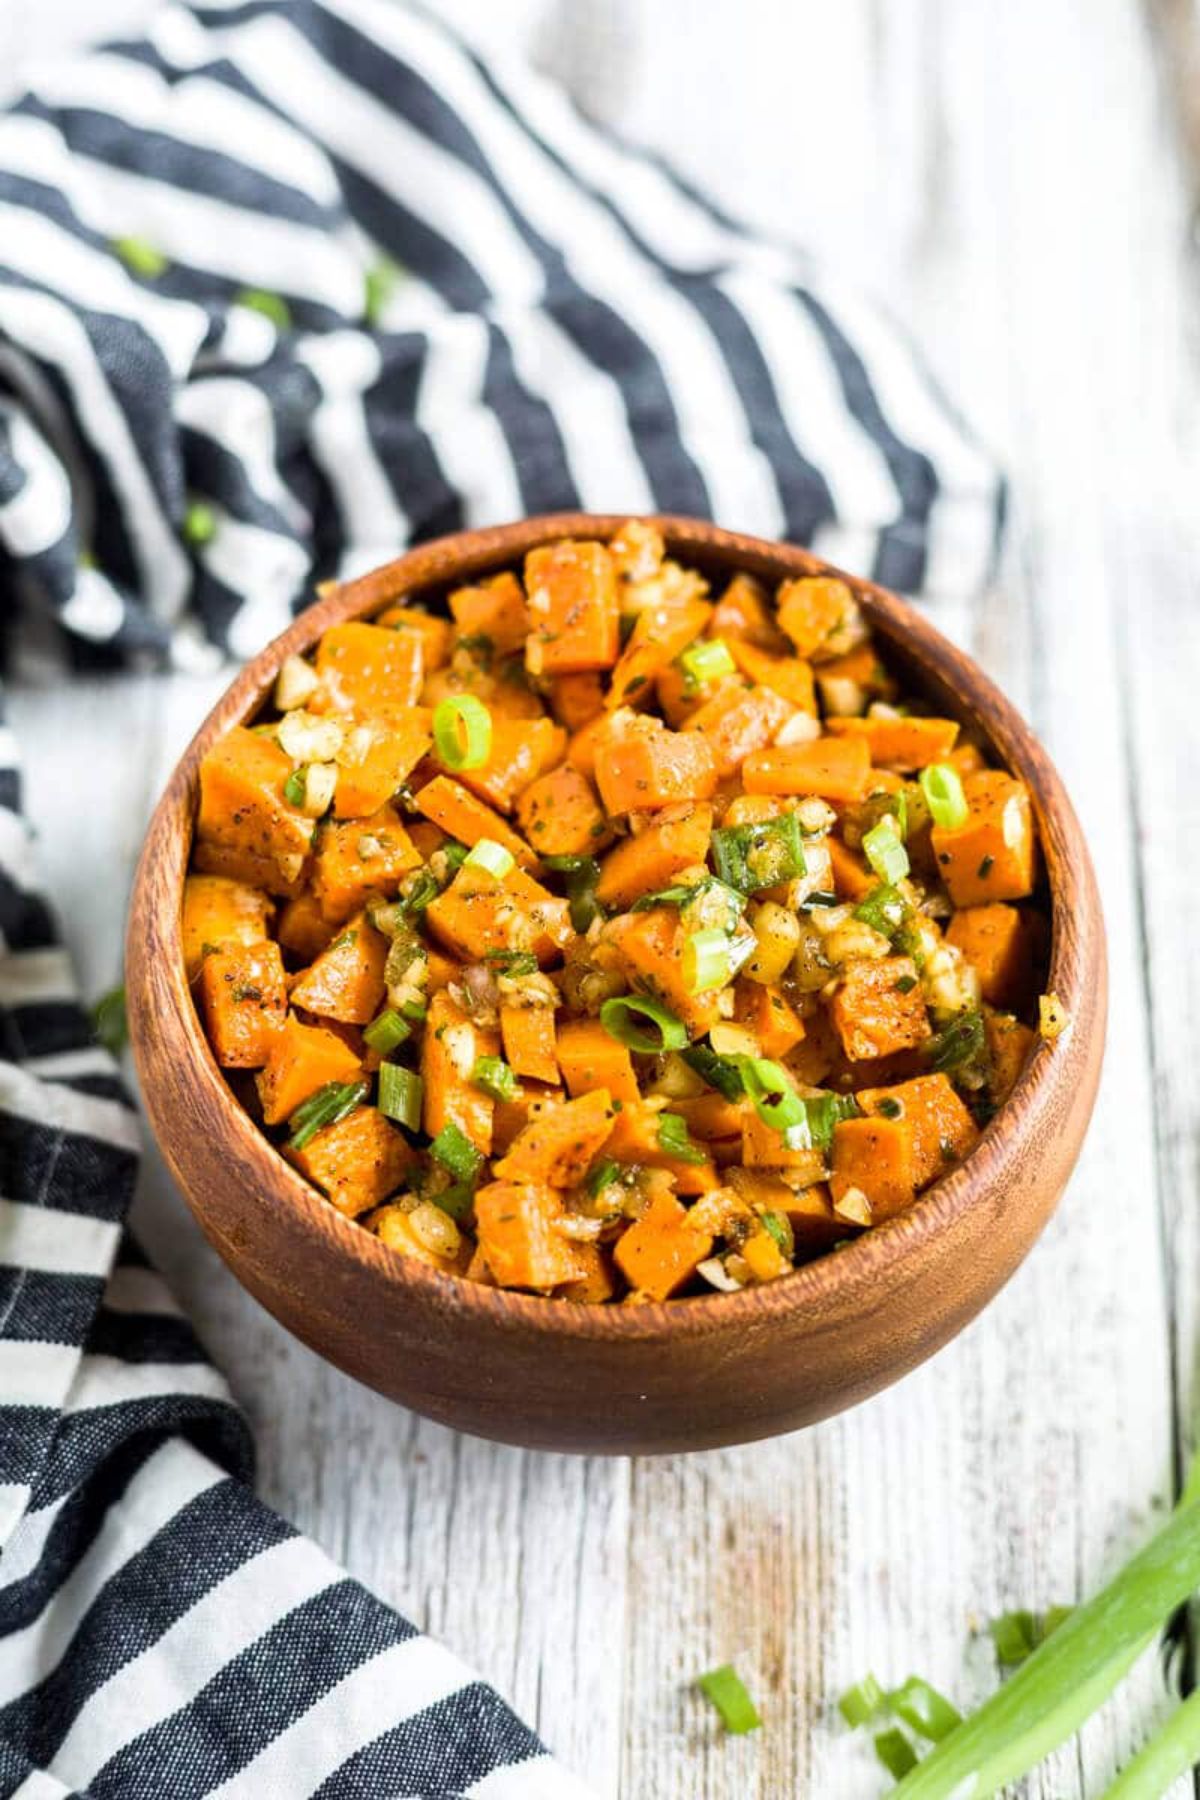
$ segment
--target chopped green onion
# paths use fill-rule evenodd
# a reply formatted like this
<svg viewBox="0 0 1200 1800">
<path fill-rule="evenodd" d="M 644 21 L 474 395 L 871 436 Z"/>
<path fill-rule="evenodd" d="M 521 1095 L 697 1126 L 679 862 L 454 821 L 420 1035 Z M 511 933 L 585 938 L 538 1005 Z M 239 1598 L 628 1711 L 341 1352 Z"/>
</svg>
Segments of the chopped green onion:
<svg viewBox="0 0 1200 1800">
<path fill-rule="evenodd" d="M 877 1758 L 894 1778 L 898 1781 L 919 1765 L 917 1754 L 906 1735 L 898 1727 L 892 1727 L 874 1735 L 873 1744 Z"/>
<path fill-rule="evenodd" d="M 833 907 L 840 904 L 840 898 L 835 892 L 828 890 L 816 890 L 805 897 L 799 904 L 797 910 L 801 912 L 808 912 L 815 908 Z"/>
<path fill-rule="evenodd" d="M 463 867 L 481 867 L 498 880 L 503 880 L 514 868 L 514 858 L 507 848 L 490 839 L 481 838 L 464 858 Z"/>
<path fill-rule="evenodd" d="M 692 695 L 701 687 L 723 677 L 736 673 L 736 664 L 728 645 L 721 639 L 696 641 L 681 653 L 678 662 L 685 678 L 685 691 Z"/>
<path fill-rule="evenodd" d="M 411 1026 L 398 1012 L 387 1007 L 363 1029 L 364 1042 L 372 1049 L 385 1056 L 405 1042 L 411 1035 Z"/>
<path fill-rule="evenodd" d="M 919 782 L 934 823 L 943 828 L 953 830 L 962 827 L 969 815 L 969 809 L 960 776 L 955 768 L 948 764 L 933 764 L 920 771 Z"/>
<path fill-rule="evenodd" d="M 483 1163 L 484 1157 L 457 1125 L 451 1122 L 446 1124 L 433 1140 L 429 1147 L 431 1155 L 438 1161 L 458 1180 L 473 1180 Z"/>
<path fill-rule="evenodd" d="M 643 896 L 633 902 L 630 911 L 647 910 L 662 906 L 684 906 L 698 893 L 698 886 L 677 884 Z"/>
<path fill-rule="evenodd" d="M 130 272 L 148 279 L 154 279 L 165 273 L 170 266 L 169 260 L 159 248 L 148 240 L 137 236 L 121 236 L 111 240 L 111 247 Z"/>
<path fill-rule="evenodd" d="M 423 912 L 433 899 L 437 897 L 441 890 L 435 877 L 429 869 L 421 869 L 408 878 L 398 898 L 397 904 L 403 913 L 416 913 Z"/>
<path fill-rule="evenodd" d="M 523 976 L 536 973 L 539 967 L 536 955 L 531 952 L 504 950 L 487 950 L 485 954 L 485 961 L 489 964 L 500 974 L 512 977 Z"/>
<path fill-rule="evenodd" d="M 746 1091 L 749 1095 L 761 1120 L 779 1133 L 790 1133 L 798 1129 L 806 1130 L 806 1111 L 804 1103 L 794 1090 L 786 1072 L 778 1063 L 765 1059 L 746 1056 L 740 1059 L 740 1066 Z M 795 1148 L 810 1147 L 806 1144 L 795 1144 Z"/>
<path fill-rule="evenodd" d="M 620 1177 L 620 1165 L 613 1159 L 605 1158 L 588 1174 L 585 1185 L 588 1193 L 594 1199 L 608 1186 Z"/>
<path fill-rule="evenodd" d="M 597 860 L 584 854 L 546 856 L 542 859 L 547 869 L 564 875 L 573 929 L 581 935 L 586 932 L 601 910 L 595 895 L 595 888 L 600 876 L 600 868 Z"/>
<path fill-rule="evenodd" d="M 337 1123 L 355 1109 L 366 1097 L 370 1089 L 369 1080 L 362 1081 L 344 1084 L 333 1082 L 325 1084 L 293 1111 L 288 1120 L 291 1133 L 288 1143 L 290 1149 L 301 1151 L 320 1130 Z"/>
<path fill-rule="evenodd" d="M 970 1009 L 959 1014 L 927 1043 L 926 1051 L 929 1067 L 937 1072 L 948 1073 L 974 1060 L 983 1054 L 985 1043 L 985 1029 L 982 1013 L 977 1009 Z"/>
<path fill-rule="evenodd" d="M 683 1061 L 709 1085 L 729 1100 L 734 1101 L 740 1098 L 746 1090 L 739 1064 L 736 1059 L 720 1056 L 707 1045 L 697 1044 L 683 1049 L 681 1053 Z"/>
<path fill-rule="evenodd" d="M 931 1742 L 940 1742 L 962 1723 L 962 1714 L 945 1697 L 920 1676 L 910 1676 L 900 1688 L 888 1694 L 888 1703 L 901 1720 L 921 1736 Z"/>
<path fill-rule="evenodd" d="M 682 951 L 682 978 L 689 993 L 698 994 L 725 986 L 732 977 L 733 969 L 730 936 L 725 930 L 708 929 L 691 933 L 685 940 Z"/>
<path fill-rule="evenodd" d="M 895 887 L 885 882 L 872 889 L 854 910 L 854 917 L 891 939 L 903 925 L 908 915 L 908 905 L 904 898 Z"/>
<path fill-rule="evenodd" d="M 1200 1760 L 1200 1690 L 1194 1690 L 1178 1707 L 1159 1732 L 1148 1741 L 1104 1792 L 1103 1800 L 1159 1800 L 1171 1790 L 1176 1780 L 1191 1770 Z"/>
<path fill-rule="evenodd" d="M 712 835 L 712 851 L 717 874 L 727 884 L 745 895 L 803 876 L 807 872 L 800 823 L 796 813 L 788 813 L 769 820 L 717 829 Z"/>
<path fill-rule="evenodd" d="M 398 1064 L 385 1062 L 379 1068 L 378 1105 L 380 1111 L 387 1117 L 413 1131 L 420 1129 L 423 1098 L 423 1081 L 420 1075 Z"/>
<path fill-rule="evenodd" d="M 772 1211 L 768 1211 L 760 1214 L 762 1226 L 783 1253 L 790 1257 L 794 1254 L 795 1248 L 794 1232 L 786 1215 Z"/>
<path fill-rule="evenodd" d="M 475 1188 L 472 1181 L 460 1181 L 435 1193 L 429 1193 L 426 1198 L 457 1222 L 461 1222 L 470 1212 L 474 1203 Z"/>
<path fill-rule="evenodd" d="M 692 1164 L 703 1164 L 707 1162 L 706 1153 L 691 1140 L 686 1120 L 680 1115 L 664 1111 L 658 1118 L 657 1140 L 659 1148 L 676 1160 Z"/>
<path fill-rule="evenodd" d="M 909 858 L 892 816 L 888 815 L 865 834 L 862 840 L 862 849 L 874 873 L 886 884 L 895 887 L 909 872 Z"/>
<path fill-rule="evenodd" d="M 717 1710 L 724 1726 L 731 1734 L 740 1735 L 761 1727 L 762 1720 L 744 1684 L 732 1666 L 727 1664 L 699 1676 L 696 1684 Z"/>
<path fill-rule="evenodd" d="M 403 1016 L 407 1019 L 415 1023 L 421 1022 L 426 1016 L 427 1009 L 424 1001 L 414 1000 L 404 1002 L 400 1009 Z"/>
<path fill-rule="evenodd" d="M 284 782 L 282 791 L 284 800 L 293 807 L 300 807 L 304 804 L 306 789 L 306 782 L 303 768 L 297 768 L 292 771 Z"/>
<path fill-rule="evenodd" d="M 126 991 L 123 985 L 114 988 L 99 998 L 92 1009 L 92 1021 L 95 1038 L 114 1056 L 118 1056 L 128 1043 L 129 1034 L 126 1007 Z"/>
<path fill-rule="evenodd" d="M 873 1674 L 868 1673 L 863 1679 L 843 1692 L 837 1702 L 839 1710 L 847 1724 L 853 1728 L 861 1727 L 879 1712 L 885 1701 L 884 1691 Z"/>
<path fill-rule="evenodd" d="M 511 1101 L 517 1097 L 519 1090 L 517 1079 L 511 1067 L 498 1056 L 483 1056 L 476 1060 L 471 1077 L 473 1084 L 498 1101 Z"/>
<path fill-rule="evenodd" d="M 364 316 L 368 324 L 375 326 L 380 323 L 382 314 L 404 273 L 400 266 L 387 256 L 383 256 L 366 270 L 364 278 Z"/>
<path fill-rule="evenodd" d="M 1024 1662 L 1037 1646 L 1041 1635 L 1035 1615 L 1030 1610 L 1018 1609 L 1001 1615 L 989 1622 L 987 1628 L 994 1645 L 998 1662 L 1003 1667 L 1015 1667 Z"/>
<path fill-rule="evenodd" d="M 279 295 L 262 289 L 248 288 L 238 291 L 234 297 L 237 303 L 258 312 L 270 320 L 280 332 L 290 330 L 292 323 L 292 314 L 287 302 Z"/>
<path fill-rule="evenodd" d="M 439 701 L 433 713 L 432 730 L 437 757 L 444 767 L 455 772 L 476 769 L 486 764 L 491 751 L 493 732 L 492 717 L 486 706 L 473 695 L 452 695 Z"/>
<path fill-rule="evenodd" d="M 805 1098 L 802 1103 L 804 1109 L 808 1143 L 804 1146 L 819 1150 L 828 1150 L 832 1143 L 834 1129 L 839 1122 L 859 1116 L 860 1110 L 854 1095 L 839 1096 L 831 1093 Z"/>
<path fill-rule="evenodd" d="M 611 1037 L 631 1050 L 649 1054 L 684 1049 L 688 1041 L 686 1027 L 664 1004 L 648 996 L 633 994 L 611 998 L 604 1002 L 600 1014 L 601 1024 Z"/>
<path fill-rule="evenodd" d="M 440 852 L 445 861 L 446 867 L 451 874 L 457 872 L 465 861 L 468 853 L 467 846 L 454 840 L 443 845 Z"/>
<path fill-rule="evenodd" d="M 183 534 L 185 541 L 198 549 L 209 543 L 216 535 L 218 527 L 217 515 L 212 506 L 201 500 L 193 500 L 187 506 L 183 522 Z"/>
</svg>

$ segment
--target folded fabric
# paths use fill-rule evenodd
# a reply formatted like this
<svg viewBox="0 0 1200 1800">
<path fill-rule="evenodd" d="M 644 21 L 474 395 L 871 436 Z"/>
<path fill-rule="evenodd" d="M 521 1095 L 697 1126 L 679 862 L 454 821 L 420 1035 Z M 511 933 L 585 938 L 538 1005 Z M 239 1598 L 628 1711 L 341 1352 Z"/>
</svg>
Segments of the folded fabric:
<svg viewBox="0 0 1200 1800">
<path fill-rule="evenodd" d="M 1002 484 L 886 320 L 786 248 L 754 239 L 657 166 L 588 125 L 531 72 L 480 58 L 429 16 L 385 0 L 249 0 L 162 8 L 143 39 L 52 64 L 0 120 L 0 596 L 5 627 L 39 614 L 77 663 L 199 662 L 256 651 L 305 601 L 314 579 L 382 561 L 417 537 L 562 507 L 702 514 L 755 533 L 789 536 L 909 592 L 963 591 L 987 574 L 1001 511 Z M 354 1583 L 252 1497 L 247 1432 L 221 1381 L 124 1230 L 137 1156 L 137 1127 L 114 1065 L 92 1042 L 32 869 L 11 741 L 3 737 L 0 765 L 0 1797 L 407 1796 L 566 1800 L 584 1792 L 488 1687 Z"/>
</svg>

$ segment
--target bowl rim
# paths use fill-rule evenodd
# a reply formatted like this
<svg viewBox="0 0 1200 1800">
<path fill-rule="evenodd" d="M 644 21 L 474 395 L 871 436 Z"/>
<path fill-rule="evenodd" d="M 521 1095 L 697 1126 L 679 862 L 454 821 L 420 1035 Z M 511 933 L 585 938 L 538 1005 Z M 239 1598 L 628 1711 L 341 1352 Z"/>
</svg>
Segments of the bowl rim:
<svg viewBox="0 0 1200 1800">
<path fill-rule="evenodd" d="M 1051 952 L 1047 981 L 1073 1020 L 1084 1012 L 1085 987 L 1095 974 L 1087 948 L 1102 931 L 1098 896 L 1082 831 L 1058 773 L 1022 715 L 973 661 L 901 598 L 796 546 L 750 536 L 679 515 L 562 512 L 433 539 L 357 579 L 321 586 L 318 598 L 241 670 L 206 716 L 176 764 L 151 820 L 136 874 L 130 913 L 128 965 L 138 973 L 129 992 L 131 1040 L 140 1077 L 147 1078 L 150 1041 L 178 1029 L 182 1048 L 226 1121 L 238 1159 L 258 1181 L 271 1226 L 328 1242 L 368 1280 L 382 1282 L 400 1305 L 416 1294 L 443 1311 L 474 1312 L 498 1329 L 615 1343 L 713 1335 L 845 1299 L 847 1289 L 887 1295 L 890 1277 L 980 1203 L 1004 1163 L 1049 1123 L 1064 1061 L 1038 1040 L 1014 1089 L 963 1163 L 933 1184 L 904 1212 L 776 1281 L 740 1291 L 629 1305 L 581 1305 L 464 1280 L 398 1254 L 330 1204 L 283 1156 L 230 1089 L 211 1052 L 183 970 L 180 903 L 191 849 L 198 763 L 217 737 L 261 708 L 284 657 L 309 649 L 331 623 L 373 616 L 386 606 L 510 566 L 532 547 L 561 537 L 611 538 L 625 520 L 638 516 L 660 529 L 671 552 L 702 564 L 743 569 L 774 580 L 826 573 L 848 582 L 871 624 L 926 685 L 954 693 L 959 717 L 969 716 L 1002 764 L 1025 779 L 1033 800 L 1050 898 Z M 151 916 L 170 967 L 152 974 L 141 954 Z M 173 907 L 154 892 L 154 877 L 164 858 Z M 167 1154 L 190 1207 L 192 1197 Z"/>
</svg>

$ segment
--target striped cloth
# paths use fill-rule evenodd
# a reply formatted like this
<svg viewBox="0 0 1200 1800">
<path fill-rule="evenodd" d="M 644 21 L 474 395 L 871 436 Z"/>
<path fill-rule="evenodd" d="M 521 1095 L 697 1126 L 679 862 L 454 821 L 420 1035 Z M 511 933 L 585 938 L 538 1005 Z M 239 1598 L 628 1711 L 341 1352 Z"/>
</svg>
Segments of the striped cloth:
<svg viewBox="0 0 1200 1800">
<path fill-rule="evenodd" d="M 833 558 L 911 592 L 964 591 L 987 573 L 1000 516 L 1002 485 L 888 323 L 789 249 L 755 240 L 655 164 L 593 129 L 529 71 L 481 59 L 434 21 L 391 0 L 251 0 L 163 9 L 144 38 L 46 68 L 0 122 L 0 587 L 6 621 L 38 615 L 76 664 L 199 663 L 254 652 L 301 605 L 314 577 L 361 569 L 430 534 L 546 509 L 675 510 L 812 543 Z M 136 1169 L 137 1127 L 115 1066 L 92 1042 L 31 863 L 12 742 L 0 740 L 0 1800 L 399 1797 L 569 1800 L 584 1793 L 489 1687 L 369 1595 L 252 1496 L 247 1431 L 221 1380 L 123 1228 Z"/>
</svg>

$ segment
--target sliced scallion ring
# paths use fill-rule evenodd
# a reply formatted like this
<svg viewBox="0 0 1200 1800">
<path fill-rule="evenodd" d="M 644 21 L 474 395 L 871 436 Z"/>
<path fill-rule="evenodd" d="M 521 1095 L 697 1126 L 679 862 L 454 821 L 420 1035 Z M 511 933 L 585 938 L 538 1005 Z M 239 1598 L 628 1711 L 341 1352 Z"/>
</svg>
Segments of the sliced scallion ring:
<svg viewBox="0 0 1200 1800">
<path fill-rule="evenodd" d="M 794 1090 L 786 1071 L 777 1063 L 764 1058 L 745 1057 L 740 1060 L 744 1085 L 760 1119 L 771 1128 L 783 1134 L 790 1134 L 802 1128 L 807 1139 L 807 1115 L 804 1102 Z M 797 1143 L 788 1147 L 801 1148 L 810 1146 Z"/>
<path fill-rule="evenodd" d="M 498 880 L 502 880 L 514 868 L 514 857 L 505 847 L 493 840 L 482 837 L 464 858 L 463 867 L 476 867 L 484 869 Z"/>
<path fill-rule="evenodd" d="M 932 764 L 920 771 L 919 782 L 935 824 L 945 829 L 955 830 L 965 824 L 970 812 L 960 777 L 956 769 L 950 764 Z"/>
<path fill-rule="evenodd" d="M 421 1121 L 423 1097 L 423 1082 L 421 1076 L 398 1064 L 384 1062 L 379 1068 L 378 1095 L 378 1108 L 385 1116 L 413 1131 L 419 1130 Z"/>
<path fill-rule="evenodd" d="M 894 816 L 888 813 L 862 837 L 862 849 L 874 873 L 885 883 L 894 887 L 909 873 L 909 859 Z"/>
<path fill-rule="evenodd" d="M 631 1050 L 651 1054 L 683 1049 L 688 1043 L 687 1028 L 666 1006 L 651 997 L 633 994 L 611 998 L 604 1002 L 600 1014 L 601 1024 L 611 1037 Z"/>
<path fill-rule="evenodd" d="M 486 706 L 473 695 L 454 695 L 441 699 L 434 710 L 432 726 L 436 755 L 444 767 L 455 772 L 482 767 L 487 761 L 491 750 L 493 731 L 491 714 Z"/>
<path fill-rule="evenodd" d="M 721 639 L 696 641 L 679 655 L 679 664 L 689 689 L 693 690 L 736 672 L 736 664 L 727 644 Z"/>
<path fill-rule="evenodd" d="M 725 986 L 732 977 L 733 967 L 730 938 L 727 932 L 715 928 L 692 932 L 684 941 L 682 952 L 682 975 L 685 986 L 691 994 L 698 994 Z"/>
</svg>

